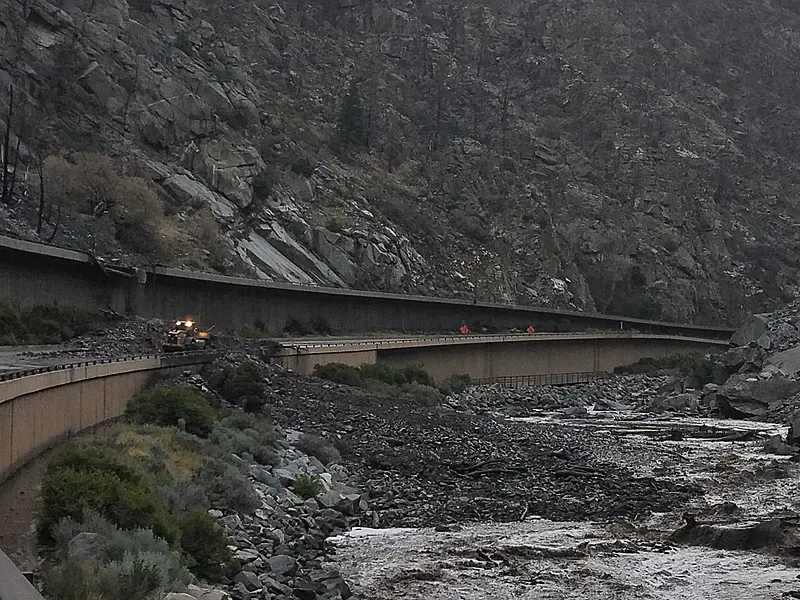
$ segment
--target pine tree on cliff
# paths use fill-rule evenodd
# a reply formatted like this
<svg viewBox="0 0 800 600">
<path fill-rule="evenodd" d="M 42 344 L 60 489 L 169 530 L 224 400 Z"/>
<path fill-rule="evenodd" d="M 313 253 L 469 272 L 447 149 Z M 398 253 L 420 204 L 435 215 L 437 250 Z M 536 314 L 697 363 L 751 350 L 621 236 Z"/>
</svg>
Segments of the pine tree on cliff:
<svg viewBox="0 0 800 600">
<path fill-rule="evenodd" d="M 368 146 L 369 140 L 369 128 L 358 83 L 354 79 L 349 85 L 341 104 L 337 125 L 337 144 L 340 149 L 354 148 Z"/>
</svg>

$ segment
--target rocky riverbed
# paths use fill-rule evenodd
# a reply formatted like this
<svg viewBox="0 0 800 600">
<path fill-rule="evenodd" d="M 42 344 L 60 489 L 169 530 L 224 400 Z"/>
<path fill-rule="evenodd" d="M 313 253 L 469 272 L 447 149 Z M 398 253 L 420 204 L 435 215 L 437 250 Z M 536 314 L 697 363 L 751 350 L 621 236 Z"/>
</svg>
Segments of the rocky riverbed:
<svg viewBox="0 0 800 600">
<path fill-rule="evenodd" d="M 659 408 L 672 377 L 629 376 L 576 387 L 521 390 L 474 388 L 437 404 L 421 404 L 400 396 L 380 397 L 348 387 L 276 371 L 270 376 L 270 402 L 278 421 L 306 431 L 327 432 L 343 451 L 343 461 L 354 474 L 353 484 L 368 494 L 368 510 L 351 521 L 358 528 L 328 540 L 327 564 L 340 572 L 357 598 L 381 599 L 562 598 L 773 598 L 800 593 L 800 572 L 793 557 L 796 539 L 797 508 L 794 491 L 799 466 L 789 457 L 765 452 L 765 444 L 775 435 L 786 437 L 787 427 L 772 423 L 711 418 L 693 410 Z"/>
<path fill-rule="evenodd" d="M 575 598 L 673 600 L 797 597 L 800 593 L 800 569 L 796 559 L 798 512 L 795 489 L 800 470 L 793 460 L 764 452 L 764 444 L 772 435 L 786 435 L 786 428 L 768 423 L 611 411 L 593 411 L 585 416 L 566 419 L 556 411 L 531 417 L 495 417 L 498 428 L 507 428 L 503 436 L 525 440 L 545 433 L 561 463 L 550 466 L 546 462 L 524 480 L 534 494 L 541 492 L 548 500 L 510 519 L 464 512 L 457 527 L 415 526 L 413 516 L 394 520 L 399 527 L 385 529 L 363 528 L 329 540 L 336 550 L 335 564 L 359 597 L 381 600 L 512 598 L 535 599 Z M 486 496 L 500 505 L 508 501 L 510 472 L 493 481 L 498 493 Z M 557 468 L 567 475 L 561 486 L 552 486 L 547 477 Z M 637 481 L 648 481 L 649 491 L 636 488 Z M 402 512 L 411 515 L 414 511 L 405 506 Z"/>
</svg>

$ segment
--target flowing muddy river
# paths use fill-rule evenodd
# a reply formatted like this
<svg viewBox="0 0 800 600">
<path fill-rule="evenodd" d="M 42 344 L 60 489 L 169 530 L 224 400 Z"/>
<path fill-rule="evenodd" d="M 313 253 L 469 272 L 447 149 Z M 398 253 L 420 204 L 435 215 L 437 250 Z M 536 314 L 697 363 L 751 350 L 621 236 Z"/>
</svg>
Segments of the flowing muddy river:
<svg viewBox="0 0 800 600">
<path fill-rule="evenodd" d="M 585 419 L 567 421 L 545 416 L 523 419 L 540 423 L 551 421 L 554 427 L 591 428 L 611 433 L 618 442 L 598 451 L 602 462 L 624 465 L 642 475 L 693 481 L 705 491 L 688 505 L 667 513 L 648 513 L 635 519 L 590 523 L 553 522 L 531 515 L 516 523 L 476 523 L 441 531 L 430 529 L 358 529 L 329 541 L 336 547 L 336 565 L 352 584 L 355 595 L 372 600 L 584 599 L 705 600 L 800 598 L 800 563 L 792 558 L 797 504 L 798 464 L 763 452 L 764 440 L 771 435 L 786 432 L 774 424 L 689 418 L 653 419 L 610 413 L 595 413 Z M 694 515 L 702 527 L 686 530 L 684 514 Z M 768 535 L 752 534 L 754 524 L 767 522 Z"/>
</svg>

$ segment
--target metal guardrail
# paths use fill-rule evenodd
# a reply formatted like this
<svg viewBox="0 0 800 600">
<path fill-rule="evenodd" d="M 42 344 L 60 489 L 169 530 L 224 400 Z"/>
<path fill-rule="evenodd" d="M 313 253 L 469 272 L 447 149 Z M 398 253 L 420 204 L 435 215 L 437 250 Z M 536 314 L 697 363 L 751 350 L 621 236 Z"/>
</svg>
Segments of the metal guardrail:
<svg viewBox="0 0 800 600">
<path fill-rule="evenodd" d="M 721 345 L 728 344 L 725 340 L 668 334 L 637 333 L 613 331 L 598 333 L 576 332 L 546 332 L 531 334 L 526 333 L 512 334 L 477 334 L 455 335 L 423 336 L 393 338 L 361 339 L 327 341 L 310 340 L 306 342 L 298 340 L 286 340 L 276 339 L 270 340 L 285 348 L 304 349 L 347 347 L 358 347 L 392 345 L 426 342 L 437 342 L 468 343 L 474 340 L 483 340 L 501 343 L 518 340 L 557 339 L 571 338 L 598 339 L 611 338 L 634 339 L 672 339 L 677 338 L 691 340 L 705 341 Z"/>
<path fill-rule="evenodd" d="M 607 372 L 602 371 L 600 372 L 583 372 L 529 375 L 505 376 L 490 378 L 474 379 L 471 383 L 477 385 L 482 385 L 499 384 L 506 387 L 520 387 L 554 385 L 564 385 L 584 383 L 606 378 L 610 376 Z"/>
<path fill-rule="evenodd" d="M 159 359 L 176 357 L 194 357 L 207 356 L 210 360 L 218 354 L 212 351 L 198 351 L 196 352 L 182 352 L 155 354 L 135 355 L 128 356 L 68 363 L 36 368 L 17 370 L 0 374 L 0 382 L 13 380 L 29 376 L 52 372 L 60 371 L 89 366 L 154 359 L 159 357 Z"/>
</svg>

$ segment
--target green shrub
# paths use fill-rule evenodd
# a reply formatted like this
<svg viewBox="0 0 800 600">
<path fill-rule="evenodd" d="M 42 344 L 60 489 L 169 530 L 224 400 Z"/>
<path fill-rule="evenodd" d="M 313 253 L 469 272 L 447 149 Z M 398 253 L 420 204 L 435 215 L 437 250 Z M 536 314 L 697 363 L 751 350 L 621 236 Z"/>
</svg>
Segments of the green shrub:
<svg viewBox="0 0 800 600">
<path fill-rule="evenodd" d="M 72 442 L 63 448 L 60 452 L 49 464 L 47 470 L 48 474 L 66 468 L 79 472 L 88 473 L 98 471 L 116 475 L 122 482 L 140 483 L 145 476 L 144 472 L 130 459 L 108 444 L 100 443 Z"/>
<path fill-rule="evenodd" d="M 363 380 L 370 379 L 382 382 L 391 385 L 401 385 L 406 382 L 405 375 L 398 369 L 393 368 L 383 363 L 377 363 L 373 364 L 366 364 L 359 366 L 359 371 Z"/>
<path fill-rule="evenodd" d="M 223 460 L 213 457 L 208 457 L 204 461 L 197 473 L 196 481 L 202 486 L 212 506 L 220 508 L 226 508 L 237 512 L 250 514 L 262 504 L 252 485 L 245 474 L 238 468 Z"/>
<path fill-rule="evenodd" d="M 390 385 L 401 386 L 406 384 L 415 383 L 431 386 L 435 385 L 434 380 L 421 365 L 408 365 L 401 367 L 393 367 L 381 362 L 373 364 L 364 364 L 358 368 L 363 379 L 372 379 L 386 383 Z"/>
<path fill-rule="evenodd" d="M 221 393 L 224 398 L 231 402 L 240 406 L 249 412 L 257 412 L 265 406 L 267 391 L 263 372 L 261 368 L 255 361 L 245 360 L 226 372 L 225 378 L 221 383 Z"/>
<path fill-rule="evenodd" d="M 332 363 L 314 366 L 314 375 L 333 382 L 368 389 L 373 392 L 394 395 L 402 390 L 394 391 L 383 387 L 383 385 L 399 388 L 412 383 L 432 387 L 436 385 L 429 373 L 420 365 L 406 365 L 402 367 L 394 367 L 381 362 L 372 364 L 365 364 L 355 368 L 341 363 Z"/>
<path fill-rule="evenodd" d="M 125 415 L 131 422 L 152 424 L 169 427 L 178 426 L 182 419 L 185 423 L 185 430 L 192 434 L 204 437 L 210 433 L 218 416 L 216 410 L 212 406 L 210 397 L 196 389 L 188 386 L 174 386 L 147 390 L 136 395 L 128 405 Z"/>
<path fill-rule="evenodd" d="M 327 335 L 325 336 L 333 335 L 334 331 L 328 321 L 323 317 L 318 317 L 312 320 L 311 327 L 313 332 L 319 335 Z"/>
<path fill-rule="evenodd" d="M 268 199 L 274 188 L 277 182 L 277 173 L 274 168 L 269 167 L 255 176 L 252 183 L 254 195 L 260 200 L 264 200 Z"/>
<path fill-rule="evenodd" d="M 467 374 L 462 374 L 458 375 L 453 375 L 444 381 L 441 387 L 442 391 L 447 394 L 459 394 L 465 392 L 467 388 L 471 385 L 471 377 Z"/>
<path fill-rule="evenodd" d="M 435 382 L 432 376 L 426 371 L 422 365 L 418 365 L 408 365 L 401 368 L 400 371 L 404 378 L 403 383 L 415 383 L 427 386 L 435 386 Z"/>
<path fill-rule="evenodd" d="M 248 339 L 263 339 L 271 337 L 270 332 L 255 325 L 246 325 L 239 329 L 238 334 L 241 338 Z"/>
<path fill-rule="evenodd" d="M 297 448 L 308 455 L 313 456 L 320 460 L 323 464 L 328 465 L 341 462 L 341 456 L 337 449 L 329 442 L 325 438 L 311 434 L 303 434 L 296 444 Z"/>
<path fill-rule="evenodd" d="M 197 576 L 212 581 L 218 581 L 225 571 L 225 567 L 231 559 L 231 555 L 228 546 L 229 541 L 221 529 L 207 513 L 196 510 L 180 521 L 180 543 L 188 568 Z"/>
<path fill-rule="evenodd" d="M 434 380 L 421 365 L 408 365 L 401 367 L 394 367 L 381 362 L 372 364 L 364 364 L 359 367 L 354 367 L 339 363 L 332 363 L 324 365 L 315 365 L 314 374 L 319 377 L 339 383 L 356 387 L 369 387 L 368 382 L 372 380 L 393 386 L 402 386 L 406 384 L 415 383 L 430 386 L 435 386 Z"/>
<path fill-rule="evenodd" d="M 143 482 L 123 481 L 113 472 L 98 470 L 82 471 L 69 467 L 49 469 L 45 474 L 41 493 L 42 503 L 39 527 L 42 536 L 51 537 L 53 526 L 65 517 L 80 521 L 85 511 L 92 510 L 102 515 L 118 526 L 126 529 L 149 528 L 157 535 L 167 540 L 175 539 L 176 530 L 168 515 L 159 502 L 154 489 Z"/>
<path fill-rule="evenodd" d="M 292 490 L 299 496 L 304 499 L 308 499 L 313 498 L 322 491 L 322 486 L 318 477 L 310 474 L 302 474 L 297 476 L 292 484 Z"/>
<path fill-rule="evenodd" d="M 24 342 L 27 338 L 28 334 L 27 328 L 24 323 L 21 312 L 19 309 L 6 302 L 0 302 L 0 332 L 2 332 L 3 338 L 1 344 L 6 345 L 10 345 Z"/>
<path fill-rule="evenodd" d="M 358 368 L 340 363 L 330 363 L 323 365 L 317 364 L 314 368 L 314 375 L 333 382 L 360 388 L 364 383 Z"/>
<path fill-rule="evenodd" d="M 286 325 L 284 327 L 283 331 L 285 335 L 289 335 L 304 336 L 312 334 L 313 330 L 299 321 L 298 319 L 294 318 L 290 318 Z"/>
<path fill-rule="evenodd" d="M 442 394 L 437 388 L 415 382 L 402 385 L 402 391 L 416 403 L 423 406 L 434 406 L 438 404 L 442 398 Z"/>
</svg>

